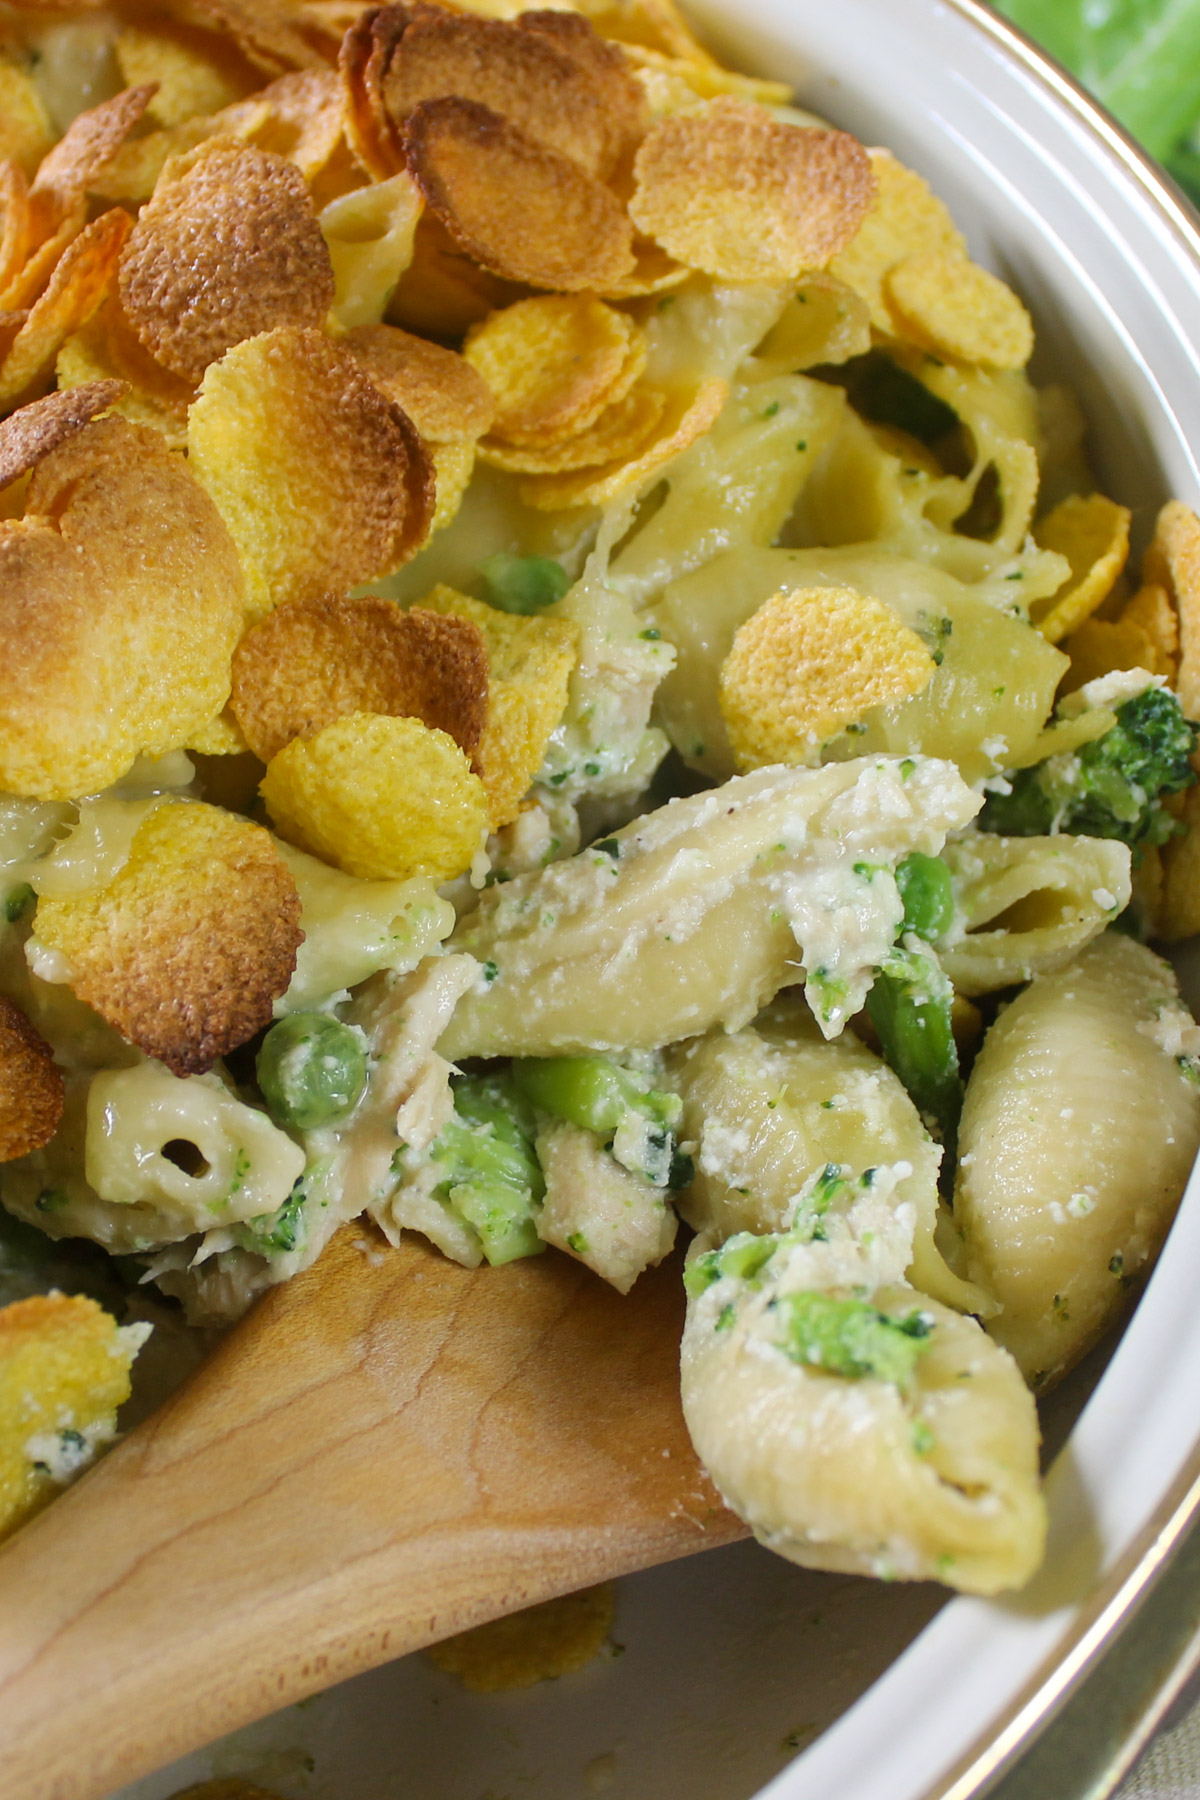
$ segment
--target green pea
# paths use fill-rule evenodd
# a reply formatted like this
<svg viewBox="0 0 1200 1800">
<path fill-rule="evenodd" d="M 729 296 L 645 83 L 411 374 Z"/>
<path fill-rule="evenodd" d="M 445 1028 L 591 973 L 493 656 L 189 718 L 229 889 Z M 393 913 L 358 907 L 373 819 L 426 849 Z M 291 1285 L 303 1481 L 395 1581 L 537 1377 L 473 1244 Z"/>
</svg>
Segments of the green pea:
<svg viewBox="0 0 1200 1800">
<path fill-rule="evenodd" d="M 484 560 L 480 566 L 486 587 L 486 598 L 492 606 L 512 614 L 534 615 L 561 599 L 571 584 L 563 566 L 553 559 L 535 555 L 523 556 L 500 552 Z"/>
<path fill-rule="evenodd" d="M 366 1084 L 366 1058 L 360 1040 L 350 1028 L 328 1014 L 296 1013 L 279 1020 L 266 1034 L 256 1060 L 257 1080 L 271 1113 L 279 1123 L 305 1130 L 328 1124 L 346 1115 L 358 1101 Z"/>
</svg>

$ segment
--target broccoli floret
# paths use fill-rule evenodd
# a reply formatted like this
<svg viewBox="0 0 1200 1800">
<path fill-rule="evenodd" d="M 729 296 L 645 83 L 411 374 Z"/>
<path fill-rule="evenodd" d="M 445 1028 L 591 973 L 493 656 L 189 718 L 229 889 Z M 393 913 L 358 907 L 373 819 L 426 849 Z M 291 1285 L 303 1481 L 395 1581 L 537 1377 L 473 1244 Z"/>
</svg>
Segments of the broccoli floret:
<svg viewBox="0 0 1200 1800">
<path fill-rule="evenodd" d="M 907 1387 L 922 1353 L 929 1348 L 933 1319 L 918 1309 L 901 1318 L 890 1317 L 858 1299 L 837 1297 L 812 1290 L 781 1296 L 777 1306 L 784 1330 L 783 1347 L 791 1359 L 849 1379 L 871 1377 Z"/>
<path fill-rule="evenodd" d="M 1116 708 L 1116 723 L 1108 732 L 1070 753 L 1055 756 L 1011 776 L 1011 793 L 990 795 L 977 822 L 983 829 L 1008 836 L 1041 835 L 1063 832 L 1118 839 L 1130 845 L 1162 844 L 1175 833 L 1175 821 L 1161 803 L 1161 796 L 1188 788 L 1197 778 L 1190 763 L 1200 729 L 1185 718 L 1177 698 L 1167 690 L 1150 686 Z"/>
<path fill-rule="evenodd" d="M 933 952 L 920 947 L 910 935 L 906 947 L 896 946 L 881 965 L 866 1001 L 867 1012 L 878 1033 L 884 1058 L 902 1082 L 928 1125 L 934 1127 L 942 1142 L 952 1148 L 963 1100 L 963 1086 L 951 1024 L 952 989 Z"/>
<path fill-rule="evenodd" d="M 461 1076 L 454 1084 L 455 1118 L 439 1133 L 430 1157 L 443 1176 L 433 1192 L 478 1233 L 485 1257 L 493 1266 L 542 1251 L 544 1246 L 536 1231 L 534 1214 L 545 1193 L 545 1182 L 532 1145 L 534 1126 L 532 1111 L 507 1075 Z"/>
</svg>

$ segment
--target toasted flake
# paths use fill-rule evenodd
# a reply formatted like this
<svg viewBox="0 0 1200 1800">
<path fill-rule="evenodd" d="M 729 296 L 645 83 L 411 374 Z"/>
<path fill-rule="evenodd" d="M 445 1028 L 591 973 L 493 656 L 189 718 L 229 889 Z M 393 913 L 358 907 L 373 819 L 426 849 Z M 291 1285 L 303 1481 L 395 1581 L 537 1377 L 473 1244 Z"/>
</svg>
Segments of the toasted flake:
<svg viewBox="0 0 1200 1800">
<path fill-rule="evenodd" d="M 238 548 L 246 573 L 250 618 L 261 618 L 277 604 L 339 590 L 393 571 L 411 556 L 427 534 L 435 503 L 432 464 L 409 420 L 369 379 L 352 355 L 317 332 L 287 326 L 238 345 L 208 370 L 189 420 L 189 467 L 217 503 Z"/>
<path fill-rule="evenodd" d="M 482 439 L 479 449 L 482 461 L 511 472 L 553 475 L 569 471 L 585 471 L 590 480 L 599 470 L 627 464 L 640 454 L 668 410 L 668 395 L 662 390 L 642 384 L 605 409 L 593 424 L 576 435 L 547 441 L 543 445 L 513 444 L 497 438 Z"/>
<path fill-rule="evenodd" d="M 1040 547 L 1065 555 L 1072 568 L 1066 585 L 1033 613 L 1033 621 L 1049 642 L 1056 643 L 1074 631 L 1106 600 L 1121 573 L 1128 554 L 1130 511 L 1098 493 L 1086 496 L 1070 495 L 1034 526 L 1034 536 Z"/>
<path fill-rule="evenodd" d="M 32 196 L 28 201 L 27 220 L 26 259 L 12 275 L 0 298 L 5 309 L 24 309 L 30 307 L 45 289 L 65 251 L 84 228 L 87 220 L 87 203 L 81 195 L 66 212 L 48 236 L 44 232 L 45 220 L 36 218 Z"/>
<path fill-rule="evenodd" d="M 1160 902 L 1159 934 L 1166 942 L 1176 942 L 1200 933 L 1200 787 L 1191 787 L 1185 793 L 1179 821 L 1184 826 L 1184 834 L 1170 840 L 1162 847 L 1163 887 Z"/>
<path fill-rule="evenodd" d="M 526 28 L 527 16 L 511 23 L 428 7 L 418 8 L 400 41 L 384 82 L 384 102 L 394 123 L 401 126 L 420 103 L 452 96 L 483 105 L 531 141 L 563 155 L 600 180 L 607 180 L 637 140 L 644 122 L 644 101 L 620 57 L 578 15 L 537 15 L 541 29 Z M 547 17 L 569 20 L 564 28 L 545 24 Z"/>
<path fill-rule="evenodd" d="M 408 173 L 402 172 L 384 181 L 353 189 L 332 201 L 320 214 L 320 226 L 330 252 L 335 278 L 334 320 L 346 331 L 380 323 L 401 277 L 413 260 L 416 228 L 423 209 L 423 199 Z"/>
<path fill-rule="evenodd" d="M 414 719 L 357 713 L 336 721 L 311 738 L 291 741 L 269 764 L 260 791 L 275 825 L 285 838 L 346 872 L 367 879 L 401 879 L 423 874 L 438 884 L 465 872 L 478 848 L 488 817 L 484 787 L 453 738 Z"/>
<path fill-rule="evenodd" d="M 116 207 L 96 218 L 67 248 L 52 275 L 45 292 L 35 302 L 0 363 L 0 406 L 17 398 L 49 372 L 63 342 L 101 307 L 115 281 L 118 261 L 130 231 L 129 215 Z"/>
<path fill-rule="evenodd" d="M 0 994 L 0 1163 L 10 1161 L 43 1146 L 53 1137 L 62 1116 L 64 1098 L 63 1079 L 54 1062 L 52 1050 L 18 1005 Z"/>
<path fill-rule="evenodd" d="M 273 1002 L 289 985 L 302 935 L 296 883 L 265 829 L 218 807 L 180 799 L 158 806 L 139 826 L 125 864 L 105 887 L 40 901 L 35 921 L 38 939 L 67 960 L 72 990 L 135 1045 L 180 1076 L 200 1073 L 271 1021 Z"/>
<path fill-rule="evenodd" d="M 4 297 L 21 270 L 29 247 L 30 231 L 28 184 L 20 166 L 13 160 L 0 161 L 0 298 Z"/>
<path fill-rule="evenodd" d="M 97 381 L 117 380 L 124 391 L 113 408 L 133 423 L 151 426 L 161 433 L 171 448 L 185 449 L 187 411 L 195 389 L 154 362 L 130 330 L 121 311 L 118 298 L 114 293 L 93 318 L 64 341 L 55 364 L 58 387 L 64 390 Z"/>
<path fill-rule="evenodd" d="M 1033 350 L 1033 322 L 1019 299 L 1002 280 L 953 251 L 925 251 L 907 257 L 890 269 L 884 277 L 884 293 L 903 335 L 933 352 L 961 361 L 1002 369 L 1023 369 Z"/>
<path fill-rule="evenodd" d="M 579 1670 L 601 1653 L 614 1619 L 613 1584 L 609 1583 L 554 1598 L 431 1645 L 425 1654 L 440 1669 L 456 1677 L 473 1693 L 494 1693 L 522 1689 Z"/>
<path fill-rule="evenodd" d="M 1073 691 L 1093 680 L 1114 670 L 1141 668 L 1171 677 L 1174 670 L 1174 660 L 1165 668 L 1160 665 L 1151 638 L 1140 625 L 1122 616 L 1116 620 L 1089 618 L 1060 645 L 1071 657 L 1071 665 L 1062 683 L 1063 691 Z"/>
<path fill-rule="evenodd" d="M 691 276 L 692 271 L 672 258 L 658 245 L 647 239 L 634 239 L 634 269 L 630 275 L 603 289 L 603 298 L 615 300 L 635 299 L 646 295 L 666 292 L 680 285 Z"/>
<path fill-rule="evenodd" d="M 606 122 L 608 145 L 599 172 L 619 186 L 650 121 L 644 92 L 626 53 L 604 38 L 580 11 L 538 8 L 520 12 L 515 22 L 518 29 L 547 39 L 574 63 L 598 100 Z"/>
<path fill-rule="evenodd" d="M 642 347 L 641 366 L 645 360 L 643 335 L 628 316 L 589 294 L 536 296 L 493 314 L 467 334 L 463 354 L 494 395 L 498 407 L 492 428 L 497 436 L 514 442 L 538 444 L 588 429 L 615 396 L 614 391 L 630 363 L 630 352 L 636 341 Z M 637 360 L 632 365 L 633 379 L 640 370 Z"/>
<path fill-rule="evenodd" d="M 31 175 L 50 148 L 54 135 L 50 120 L 34 83 L 24 71 L 15 64 L 0 56 L 0 161 L 11 160 L 27 175 Z"/>
<path fill-rule="evenodd" d="M 404 612 L 393 602 L 377 595 L 354 599 L 324 598 L 282 606 L 244 636 L 234 657 L 232 707 L 250 748 L 266 764 L 294 738 L 310 738 L 337 719 L 357 713 L 412 717 L 451 736 L 469 758 L 474 754 L 483 732 L 488 710 L 488 659 L 483 635 L 472 621 L 420 609 Z"/>
<path fill-rule="evenodd" d="M 80 113 L 41 162 L 30 190 L 37 238 L 48 236 L 78 207 L 93 180 L 126 139 L 147 108 L 155 92 L 152 83 L 125 90 L 96 107 Z"/>
<path fill-rule="evenodd" d="M 569 677 L 578 655 L 578 629 L 572 622 L 539 616 L 508 615 L 439 584 L 421 604 L 426 608 L 473 622 L 482 633 L 487 647 L 489 692 L 487 724 L 474 759 L 487 792 L 489 826 L 494 831 L 514 820 L 543 759 L 547 744 L 566 707 Z"/>
<path fill-rule="evenodd" d="M 367 325 L 348 331 L 343 341 L 378 388 L 407 413 L 423 439 L 432 444 L 448 444 L 479 437 L 492 426 L 497 405 L 486 379 L 476 370 L 471 359 L 393 326 Z"/>
<path fill-rule="evenodd" d="M 1164 587 L 1174 603 L 1179 623 L 1179 662 L 1176 689 L 1187 718 L 1200 719 L 1200 520 L 1190 508 L 1174 500 L 1162 508 L 1157 519 L 1155 533 L 1143 562 L 1143 579 Z"/>
<path fill-rule="evenodd" d="M 257 760 L 249 756 L 247 745 L 235 718 L 228 708 L 223 713 L 193 733 L 185 747 L 188 752 L 207 757 L 239 757 L 255 763 L 257 769 Z M 211 797 L 211 785 L 206 779 L 204 787 L 205 794 Z M 249 786 L 251 793 L 257 784 L 257 774 Z"/>
<path fill-rule="evenodd" d="M 644 47 L 670 57 L 715 68 L 719 66 L 695 36 L 683 15 L 672 0 L 574 0 L 577 8 L 603 36 L 622 45 Z"/>
<path fill-rule="evenodd" d="M 125 384 L 117 380 L 95 381 L 66 392 L 55 393 L 19 409 L 0 424 L 0 489 L 32 468 L 61 443 L 78 431 L 93 418 L 113 405 L 126 391 Z"/>
<path fill-rule="evenodd" d="M 81 1467 L 97 1446 L 115 1436 L 117 1409 L 130 1395 L 130 1367 L 147 1327 L 122 1328 L 90 1298 L 53 1292 L 16 1301 L 0 1310 L 0 1535 L 6 1535 L 59 1491 L 72 1462 Z M 61 1448 L 76 1453 L 63 1458 L 56 1472 L 43 1459 Z"/>
<path fill-rule="evenodd" d="M 198 147 L 167 171 L 138 219 L 120 263 L 120 293 L 126 315 L 143 344 L 160 363 L 187 380 L 199 380 L 207 366 L 241 341 L 280 326 L 321 325 L 335 295 L 332 265 L 304 179 L 294 165 L 269 152 L 214 139 Z"/>
<path fill-rule="evenodd" d="M 577 505 L 603 505 L 620 495 L 641 491 L 666 465 L 707 431 L 722 409 L 729 392 L 728 382 L 710 377 L 695 391 L 671 396 L 649 437 L 642 441 L 629 457 L 575 473 L 553 474 L 532 478 L 520 484 L 521 499 L 538 510 L 558 510 Z M 627 399 L 632 400 L 645 390 L 635 387 Z"/>
<path fill-rule="evenodd" d="M 300 7 L 290 4 L 288 0 L 188 0 L 189 10 L 232 42 L 253 65 L 271 75 L 278 75 L 294 69 L 322 68 L 324 61 L 319 50 L 310 43 L 303 32 L 304 15 Z"/>
<path fill-rule="evenodd" d="M 395 4 L 364 9 L 346 31 L 339 50 L 338 69 L 345 102 L 345 122 L 348 139 L 360 163 L 376 181 L 386 181 L 401 171 L 405 160 L 400 135 L 384 101 L 384 89 L 393 59 L 412 16 L 407 6 Z"/>
<path fill-rule="evenodd" d="M 438 220 L 425 211 L 415 229 L 411 264 L 402 275 L 387 309 L 388 318 L 417 333 L 457 338 L 491 311 L 503 307 L 524 296 L 528 290 L 515 282 L 507 281 L 482 268 L 456 244 Z"/>
<path fill-rule="evenodd" d="M 1179 648 L 1179 620 L 1166 589 L 1155 583 L 1148 582 L 1143 585 L 1121 612 L 1121 620 L 1143 631 L 1152 647 L 1153 663 L 1140 665 L 1153 668 L 1153 672 L 1167 674 L 1173 684 Z"/>
<path fill-rule="evenodd" d="M 936 667 L 927 646 L 885 603 L 851 588 L 815 588 L 779 591 L 738 629 L 720 675 L 720 704 L 737 764 L 742 771 L 775 763 L 815 763 L 821 745 L 873 707 L 907 698 L 926 687 Z"/>
<path fill-rule="evenodd" d="M 733 98 L 717 98 L 690 112 L 661 119 L 652 127 L 635 159 L 635 192 L 629 210 L 636 226 L 680 262 L 725 280 L 787 281 L 824 264 L 852 238 L 873 196 L 874 183 L 867 154 L 857 140 L 845 133 L 780 124 L 764 108 Z"/>
<path fill-rule="evenodd" d="M 156 90 L 148 106 L 148 116 L 161 127 L 172 127 L 192 119 L 214 114 L 244 96 L 250 83 L 240 78 L 233 60 L 215 38 L 198 34 L 166 21 L 152 26 L 124 25 L 115 38 L 114 51 L 125 84 L 130 87 L 153 83 Z"/>
<path fill-rule="evenodd" d="M 613 193 L 565 156 L 532 141 L 489 108 L 473 101 L 449 97 L 422 102 L 407 118 L 404 137 L 409 164 L 428 205 L 461 249 L 485 268 L 502 277 L 534 286 L 570 292 L 608 287 L 633 272 L 632 233 L 629 220 Z"/>
<path fill-rule="evenodd" d="M 139 205 L 150 199 L 164 170 L 171 159 L 186 154 L 208 139 L 221 134 L 221 127 L 211 118 L 201 117 L 130 139 L 117 151 L 94 181 L 92 190 L 104 198 L 125 204 Z"/>
<path fill-rule="evenodd" d="M 41 799 L 66 799 L 97 792 L 125 773 L 140 752 L 159 754 L 188 741 L 189 735 L 222 710 L 230 686 L 229 662 L 243 619 L 242 580 L 235 549 L 212 501 L 156 434 L 111 416 L 86 425 L 45 457 L 31 476 L 24 519 L 0 523 L 0 586 L 6 601 L 0 628 L 0 788 Z"/>
<path fill-rule="evenodd" d="M 957 254 L 966 260 L 966 245 L 944 204 L 931 191 L 924 179 L 885 150 L 872 149 L 868 154 L 876 182 L 876 195 L 851 240 L 830 262 L 830 272 L 862 296 L 870 308 L 871 322 L 879 330 L 890 335 L 895 332 L 895 323 L 884 292 L 884 280 L 890 270 L 907 257 L 923 253 Z"/>
<path fill-rule="evenodd" d="M 307 183 L 314 184 L 331 161 L 342 140 L 345 101 L 335 72 L 315 69 L 294 72 L 281 77 L 243 103 L 245 110 L 256 115 L 239 135 L 245 135 L 258 148 L 280 156 L 296 166 Z M 229 111 L 225 116 L 229 124 L 235 123 Z"/>
</svg>

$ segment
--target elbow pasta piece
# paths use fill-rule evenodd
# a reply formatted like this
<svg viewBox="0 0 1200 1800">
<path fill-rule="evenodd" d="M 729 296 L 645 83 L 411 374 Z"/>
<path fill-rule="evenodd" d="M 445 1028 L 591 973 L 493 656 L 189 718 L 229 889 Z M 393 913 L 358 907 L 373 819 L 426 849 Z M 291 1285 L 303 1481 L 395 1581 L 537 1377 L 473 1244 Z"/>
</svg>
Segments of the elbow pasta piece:
<svg viewBox="0 0 1200 1800">
<path fill-rule="evenodd" d="M 1057 967 L 1112 922 L 1129 902 L 1131 891 L 1131 855 L 1127 846 L 1115 840 L 1065 835 L 1009 839 L 971 830 L 947 845 L 942 854 L 952 873 L 956 920 L 951 935 L 937 947 L 942 966 L 957 991 L 969 997 L 1012 986 Z"/>
<path fill-rule="evenodd" d="M 545 1055 L 661 1046 L 720 1024 L 736 1030 L 806 967 L 809 1001 L 831 1037 L 858 1008 L 900 923 L 902 908 L 890 867 L 913 848 L 937 853 L 947 832 L 966 823 L 980 803 L 948 764 L 932 760 L 897 763 L 879 759 L 809 770 L 767 769 L 650 813 L 598 848 L 490 890 L 449 941 L 482 963 L 481 978 L 460 1003 L 440 1047 L 446 1056 Z M 876 869 L 872 877 L 854 869 L 868 854 Z"/>
<path fill-rule="evenodd" d="M 990 1027 L 969 1081 L 960 1129 L 960 1173 L 953 1207 L 972 1276 L 993 1291 L 1004 1309 L 987 1328 L 1012 1353 L 1029 1381 L 1040 1388 L 1073 1367 L 1124 1308 L 1129 1281 L 1156 1256 L 1182 1194 L 1200 1141 L 1200 1098 L 1194 1056 L 1198 1031 L 1180 1002 L 1174 972 L 1158 956 L 1125 936 L 1110 931 L 1085 947 L 1065 967 L 1035 978 Z"/>
<path fill-rule="evenodd" d="M 870 1306 L 891 1319 L 919 1312 L 929 1327 L 908 1388 L 872 1375 L 846 1376 L 792 1358 L 776 1338 L 770 1307 L 780 1288 L 769 1281 L 758 1288 L 726 1276 L 689 1301 L 681 1358 L 683 1408 L 696 1451 L 725 1499 L 768 1548 L 804 1566 L 897 1579 L 936 1579 L 970 1593 L 990 1594 L 1023 1584 L 1041 1561 L 1046 1515 L 1038 1487 L 1038 1429 L 1035 1408 L 1011 1358 L 989 1339 L 975 1320 L 957 1315 L 900 1283 L 874 1291 Z"/>
<path fill-rule="evenodd" d="M 536 1152 L 547 1184 L 542 1210 L 534 1219 L 539 1238 L 577 1258 L 623 1294 L 628 1293 L 639 1275 L 668 1255 L 674 1244 L 678 1224 L 660 1189 L 617 1163 L 593 1133 L 564 1121 L 545 1122 L 536 1139 Z"/>
<path fill-rule="evenodd" d="M 695 1145 L 695 1178 L 676 1204 L 685 1221 L 717 1243 L 739 1232 L 770 1233 L 789 1228 L 801 1189 L 830 1164 L 845 1168 L 884 1164 L 909 1171 L 898 1178 L 895 1200 L 910 1209 L 916 1222 L 908 1277 L 916 1287 L 958 1310 L 985 1313 L 994 1309 L 986 1293 L 952 1273 L 933 1241 L 939 1217 L 937 1178 L 942 1156 L 896 1074 L 848 1030 L 826 1044 L 806 1008 L 780 1000 L 751 1027 L 732 1034 L 716 1033 L 680 1046 L 670 1054 L 670 1067 L 684 1102 L 679 1138 Z"/>
</svg>

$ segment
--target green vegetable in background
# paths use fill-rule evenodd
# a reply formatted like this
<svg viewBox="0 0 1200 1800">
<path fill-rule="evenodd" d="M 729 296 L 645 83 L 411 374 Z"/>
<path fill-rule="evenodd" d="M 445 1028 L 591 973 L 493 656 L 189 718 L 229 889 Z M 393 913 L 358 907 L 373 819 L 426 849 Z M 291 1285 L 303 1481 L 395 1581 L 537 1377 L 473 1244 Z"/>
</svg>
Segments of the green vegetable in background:
<svg viewBox="0 0 1200 1800">
<path fill-rule="evenodd" d="M 884 1058 L 904 1085 L 927 1124 L 934 1125 L 943 1143 L 952 1146 L 963 1101 L 963 1086 L 951 1024 L 952 988 L 932 952 L 896 947 L 886 958 L 867 997 L 866 1008 L 878 1034 Z"/>
<path fill-rule="evenodd" d="M 892 1318 L 858 1299 L 836 1297 L 812 1290 L 781 1296 L 776 1306 L 784 1329 L 783 1346 L 793 1360 L 822 1369 L 828 1373 L 850 1378 L 872 1377 L 907 1387 L 921 1353 L 928 1348 L 933 1321 L 918 1309 L 903 1318 Z"/>
<path fill-rule="evenodd" d="M 1116 723 L 1108 732 L 1072 753 L 1057 755 L 1012 775 L 1010 794 L 990 793 L 977 822 L 983 829 L 1008 836 L 1041 835 L 1063 832 L 1118 839 L 1130 845 L 1163 843 L 1173 834 L 1174 822 L 1159 796 L 1180 791 L 1197 780 L 1189 760 L 1196 746 L 1197 728 L 1185 719 L 1175 695 L 1151 686 L 1116 708 Z"/>
<path fill-rule="evenodd" d="M 552 559 L 536 555 L 522 556 L 501 552 L 486 559 L 480 566 L 485 583 L 486 599 L 492 606 L 512 614 L 531 615 L 538 613 L 564 596 L 570 585 L 570 580 L 561 564 Z"/>
<path fill-rule="evenodd" d="M 1200 143 L 1195 136 L 1200 118 L 1200 0 L 996 0 L 998 9 L 1060 61 L 1103 103 L 1154 157 L 1158 157 L 1195 200 L 1200 201 Z"/>
</svg>

